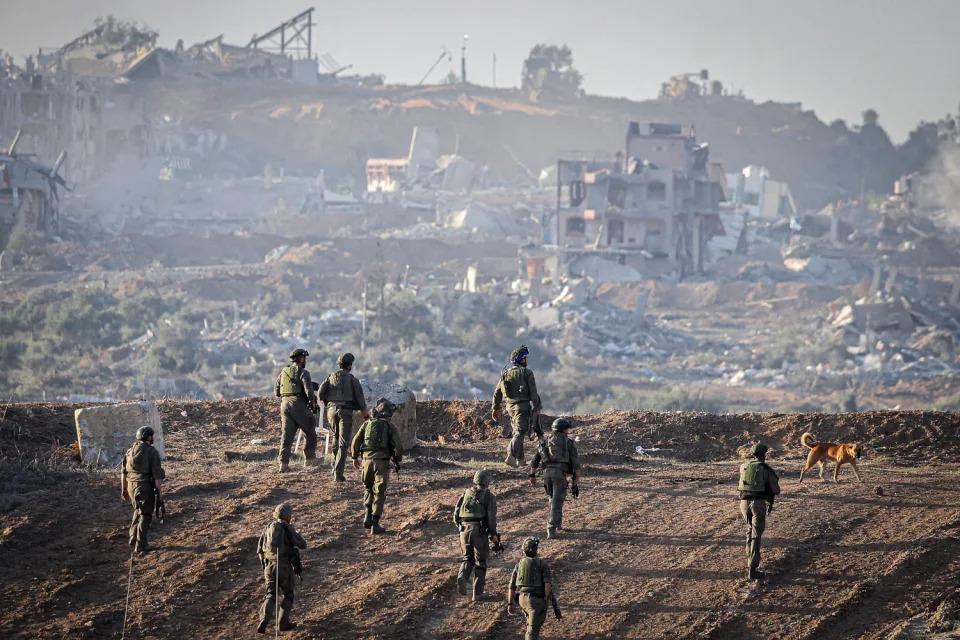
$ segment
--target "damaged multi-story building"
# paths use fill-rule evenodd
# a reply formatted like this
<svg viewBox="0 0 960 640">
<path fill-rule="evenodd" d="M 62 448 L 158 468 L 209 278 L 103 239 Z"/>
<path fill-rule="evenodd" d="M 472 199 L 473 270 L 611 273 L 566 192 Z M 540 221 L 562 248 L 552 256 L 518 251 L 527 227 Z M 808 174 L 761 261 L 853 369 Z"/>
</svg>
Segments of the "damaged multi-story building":
<svg viewBox="0 0 960 640">
<path fill-rule="evenodd" d="M 563 159 L 558 162 L 557 203 L 552 233 L 569 266 L 581 257 L 596 255 L 635 269 L 645 277 L 682 276 L 702 270 L 705 258 L 705 247 L 710 238 L 724 233 L 717 206 L 725 197 L 724 174 L 718 163 L 710 163 L 708 144 L 697 142 L 694 128 L 675 124 L 629 122 L 623 151 L 613 163 Z"/>
</svg>

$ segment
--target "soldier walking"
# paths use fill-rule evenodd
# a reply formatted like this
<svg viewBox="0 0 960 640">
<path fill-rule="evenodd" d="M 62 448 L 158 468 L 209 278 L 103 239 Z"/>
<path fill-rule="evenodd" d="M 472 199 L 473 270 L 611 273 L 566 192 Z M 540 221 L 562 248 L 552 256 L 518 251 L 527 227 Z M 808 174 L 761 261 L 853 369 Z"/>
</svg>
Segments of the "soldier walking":
<svg viewBox="0 0 960 640">
<path fill-rule="evenodd" d="M 159 453 L 154 447 L 154 431 L 151 427 L 145 426 L 138 429 L 136 436 L 137 441 L 124 455 L 121 466 L 121 500 L 126 501 L 132 497 L 134 510 L 129 532 L 129 544 L 137 554 L 146 554 L 156 548 L 148 544 L 148 533 L 157 501 L 161 500 L 161 485 L 165 475 Z"/>
<path fill-rule="evenodd" d="M 575 498 L 579 496 L 579 485 L 581 466 L 578 450 L 575 443 L 566 435 L 572 425 L 568 418 L 558 418 L 552 423 L 550 435 L 543 439 L 531 463 L 529 478 L 531 485 L 536 485 L 536 472 L 539 466 L 543 466 L 543 478 L 544 488 L 551 501 L 551 511 L 548 523 L 547 539 L 556 538 L 558 530 L 562 529 L 563 521 L 563 504 L 566 498 L 568 484 L 567 475 L 572 475 L 571 493 Z"/>
<path fill-rule="evenodd" d="M 288 472 L 292 445 L 298 429 L 304 432 L 306 465 L 311 466 L 318 464 L 316 457 L 317 437 L 313 415 L 318 409 L 316 395 L 310 374 L 305 368 L 306 359 L 309 354 L 305 349 L 297 348 L 290 353 L 291 364 L 284 368 L 278 376 L 275 387 L 276 395 L 281 398 L 281 425 L 282 439 L 279 459 L 280 463 L 279 472 Z"/>
<path fill-rule="evenodd" d="M 373 418 L 365 422 L 354 436 L 350 446 L 350 452 L 355 469 L 361 469 L 361 455 L 363 459 L 361 477 L 364 488 L 364 498 L 365 514 L 363 525 L 372 534 L 382 534 L 386 530 L 379 524 L 383 513 L 386 491 L 388 485 L 391 459 L 398 472 L 403 453 L 399 430 L 388 420 L 396 412 L 397 406 L 385 398 L 379 398 L 373 413 Z"/>
<path fill-rule="evenodd" d="M 766 516 L 772 512 L 775 497 L 780 493 L 777 473 L 764 462 L 768 447 L 760 442 L 752 447 L 750 454 L 756 459 L 741 464 L 739 484 L 740 510 L 747 526 L 746 550 L 749 580 L 756 580 L 764 578 L 766 574 L 758 569 L 761 559 L 761 538 L 765 528 Z"/>
<path fill-rule="evenodd" d="M 495 495 L 488 489 L 492 481 L 492 473 L 485 469 L 474 473 L 474 487 L 465 490 L 454 509 L 454 521 L 460 533 L 460 542 L 463 560 L 458 573 L 457 582 L 458 593 L 464 596 L 471 595 L 468 586 L 472 578 L 472 600 L 475 602 L 488 599 L 484 594 L 486 567 L 490 549 L 489 542 L 499 543 L 501 537 L 497 532 L 497 504 Z"/>
<path fill-rule="evenodd" d="M 330 374 L 320 387 L 318 394 L 319 400 L 325 404 L 328 425 L 332 429 L 334 436 L 334 455 L 333 474 L 336 482 L 345 482 L 344 470 L 352 434 L 353 416 L 354 411 L 360 411 L 364 419 L 369 419 L 370 415 L 365 400 L 362 388 L 358 380 L 351 373 L 355 357 L 350 353 L 343 353 L 337 360 L 339 370 Z"/>
<path fill-rule="evenodd" d="M 295 596 L 295 566 L 299 566 L 299 549 L 307 549 L 307 544 L 304 538 L 291 523 L 293 510 L 291 504 L 283 503 L 276 507 L 273 513 L 274 521 L 265 527 L 259 539 L 257 552 L 262 565 L 266 593 L 260 608 L 260 619 L 256 632 L 264 634 L 268 625 L 275 624 L 280 632 L 294 629 L 297 625 L 290 620 L 290 615 Z M 277 618 L 276 609 L 278 590 L 284 594 L 280 605 L 280 614 Z"/>
<path fill-rule="evenodd" d="M 548 603 L 556 600 L 553 592 L 551 575 L 548 563 L 537 557 L 540 541 L 535 537 L 528 537 L 521 546 L 525 556 L 515 567 L 510 578 L 507 609 L 510 615 L 515 614 L 515 604 L 518 600 L 527 622 L 525 640 L 538 640 L 548 612 Z"/>
<path fill-rule="evenodd" d="M 539 415 L 541 408 L 541 402 L 537 389 L 533 371 L 527 367 L 529 351 L 524 344 L 510 354 L 511 363 L 501 371 L 500 379 L 494 392 L 492 417 L 497 422 L 501 415 L 501 403 L 505 401 L 512 428 L 512 436 L 508 449 L 508 454 L 505 463 L 512 467 L 520 467 L 525 465 L 524 440 L 532 426 L 537 437 L 542 439 L 543 433 L 539 425 Z"/>
</svg>

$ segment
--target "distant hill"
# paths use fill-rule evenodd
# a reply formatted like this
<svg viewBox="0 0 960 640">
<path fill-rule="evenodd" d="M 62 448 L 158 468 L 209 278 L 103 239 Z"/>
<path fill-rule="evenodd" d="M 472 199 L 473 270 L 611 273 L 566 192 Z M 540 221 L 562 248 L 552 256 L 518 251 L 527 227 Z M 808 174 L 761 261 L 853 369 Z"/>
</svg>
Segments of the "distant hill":
<svg viewBox="0 0 960 640">
<path fill-rule="evenodd" d="M 260 171 L 267 162 L 296 172 L 326 169 L 331 177 L 349 175 L 360 181 L 367 158 L 406 156 L 413 126 L 437 126 L 445 153 L 457 152 L 490 167 L 490 178 L 516 184 L 575 151 L 612 158 L 623 145 L 628 120 L 677 122 L 696 126 L 698 140 L 710 143 L 712 159 L 722 162 L 728 173 L 750 164 L 767 166 L 773 178 L 789 182 L 799 209 L 816 208 L 840 198 L 858 196 L 861 190 L 887 194 L 901 172 L 896 149 L 877 124 L 863 134 L 838 123 L 829 127 L 812 112 L 781 103 L 755 104 L 736 97 L 712 97 L 681 101 L 634 101 L 594 96 L 532 103 L 521 91 L 447 85 L 420 87 L 392 86 L 373 88 L 298 85 L 279 81 L 212 81 L 193 79 L 166 79 L 147 86 L 157 94 L 151 102 L 157 114 L 165 113 L 184 118 L 182 123 L 211 129 L 230 136 L 233 160 L 243 172 Z"/>
</svg>

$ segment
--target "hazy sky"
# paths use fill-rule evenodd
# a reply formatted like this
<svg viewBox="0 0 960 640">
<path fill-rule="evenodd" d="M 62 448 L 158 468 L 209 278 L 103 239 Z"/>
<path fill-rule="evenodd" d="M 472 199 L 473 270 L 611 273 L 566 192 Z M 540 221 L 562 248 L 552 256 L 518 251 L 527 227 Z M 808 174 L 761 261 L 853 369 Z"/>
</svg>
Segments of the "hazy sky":
<svg viewBox="0 0 960 640">
<path fill-rule="evenodd" d="M 341 64 L 353 63 L 353 71 L 385 73 L 388 82 L 417 83 L 445 46 L 455 53 L 453 63 L 442 62 L 430 79 L 436 82 L 451 69 L 458 70 L 462 35 L 468 34 L 468 79 L 479 84 L 491 84 L 493 53 L 497 56 L 497 86 L 517 85 L 522 61 L 533 43 L 568 43 L 589 93 L 642 99 L 656 96 L 660 83 L 673 74 L 709 68 L 711 76 L 757 100 L 800 101 L 827 122 L 838 117 L 855 124 L 866 107 L 876 108 L 883 125 L 897 142 L 922 119 L 933 120 L 955 110 L 960 97 L 960 0 L 591 0 L 335 0 L 256 0 L 0 0 L 0 48 L 23 56 L 41 46 L 60 46 L 91 26 L 97 16 L 110 14 L 143 22 L 160 32 L 162 45 L 172 46 L 181 37 L 188 45 L 224 33 L 226 41 L 245 45 L 253 33 L 261 33 L 315 3 L 315 51 L 331 53 Z"/>
</svg>

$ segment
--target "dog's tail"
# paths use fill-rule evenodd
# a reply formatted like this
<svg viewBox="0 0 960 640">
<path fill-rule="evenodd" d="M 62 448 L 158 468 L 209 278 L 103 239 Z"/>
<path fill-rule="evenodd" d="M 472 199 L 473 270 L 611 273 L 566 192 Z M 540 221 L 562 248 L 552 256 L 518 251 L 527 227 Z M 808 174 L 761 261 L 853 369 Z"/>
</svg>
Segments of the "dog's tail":
<svg viewBox="0 0 960 640">
<path fill-rule="evenodd" d="M 814 445 L 815 447 L 814 437 L 811 432 L 805 432 L 801 437 L 801 443 L 805 446 L 812 449 Z"/>
</svg>

